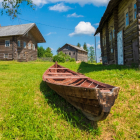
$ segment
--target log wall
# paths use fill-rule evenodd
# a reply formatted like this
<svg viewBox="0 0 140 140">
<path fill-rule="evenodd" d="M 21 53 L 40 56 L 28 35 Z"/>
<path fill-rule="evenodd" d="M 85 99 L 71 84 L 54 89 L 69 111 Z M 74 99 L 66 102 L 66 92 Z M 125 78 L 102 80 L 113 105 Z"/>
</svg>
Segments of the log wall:
<svg viewBox="0 0 140 140">
<path fill-rule="evenodd" d="M 20 36 L 6 37 L 0 38 L 0 60 L 10 60 L 27 61 L 32 61 L 37 59 L 37 43 L 36 41 L 30 32 L 29 31 L 28 36 Z M 10 47 L 5 47 L 5 40 L 10 40 Z M 19 39 L 20 41 L 20 47 L 18 47 L 17 43 Z M 26 48 L 23 47 L 23 43 L 26 42 Z M 8 54 L 8 58 L 4 58 L 5 53 L 6 54 Z M 31 49 L 29 49 L 28 43 L 32 44 L 31 45 Z M 35 46 L 35 50 L 33 50 L 33 43 Z"/>
<path fill-rule="evenodd" d="M 138 2 L 137 3 L 138 14 L 139 12 L 140 14 L 140 0 L 122 0 L 113 10 L 109 17 L 104 24 L 101 31 L 101 43 L 103 38 L 104 33 L 104 29 L 106 26 L 106 46 L 102 46 L 103 44 L 102 42 L 101 45 L 102 51 L 102 56 L 105 57 L 107 53 L 108 64 L 116 64 L 118 63 L 118 59 L 117 40 L 117 36 L 118 32 L 123 31 L 123 35 L 124 59 L 124 64 L 129 65 L 130 65 L 133 63 L 139 64 L 140 54 L 140 42 L 139 35 L 140 35 L 138 31 L 140 26 L 140 16 L 138 16 L 138 18 L 134 20 L 134 3 Z M 115 28 L 115 37 L 112 42 L 109 39 L 109 34 L 113 28 L 114 30 Z M 128 9 L 129 15 L 129 24 L 126 28 L 125 21 L 125 14 Z M 111 48 L 113 48 L 113 52 L 112 53 Z M 137 57 L 136 57 L 137 55 L 139 56 Z M 106 53 L 105 51 L 106 49 Z M 137 54 L 139 53 L 139 55 Z"/>
</svg>

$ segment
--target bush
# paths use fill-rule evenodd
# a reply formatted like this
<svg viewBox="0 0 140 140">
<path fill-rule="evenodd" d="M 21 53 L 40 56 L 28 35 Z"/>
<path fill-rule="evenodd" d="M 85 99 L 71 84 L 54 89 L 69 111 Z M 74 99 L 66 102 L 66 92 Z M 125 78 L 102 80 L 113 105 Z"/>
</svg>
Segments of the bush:
<svg viewBox="0 0 140 140">
<path fill-rule="evenodd" d="M 71 62 L 75 62 L 75 58 L 71 58 L 70 61 Z"/>
<path fill-rule="evenodd" d="M 63 56 L 59 55 L 55 55 L 53 58 L 53 62 L 57 62 L 55 61 L 60 62 L 64 63 L 65 62 L 65 58 Z"/>
</svg>

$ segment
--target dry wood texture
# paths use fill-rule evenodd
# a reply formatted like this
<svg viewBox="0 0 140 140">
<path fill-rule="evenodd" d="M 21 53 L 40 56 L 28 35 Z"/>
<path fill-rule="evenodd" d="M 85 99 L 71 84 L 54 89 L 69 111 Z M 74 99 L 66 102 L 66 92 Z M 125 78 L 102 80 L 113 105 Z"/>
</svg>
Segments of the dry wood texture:
<svg viewBox="0 0 140 140">
<path fill-rule="evenodd" d="M 70 70 L 63 67 L 55 64 L 44 73 L 43 77 L 43 81 L 45 81 L 49 87 L 55 91 L 61 96 L 74 106 L 79 109 L 84 113 L 87 118 L 93 121 L 101 121 L 105 119 L 108 115 L 111 109 L 111 108 L 114 104 L 115 100 L 117 97 L 119 90 L 119 88 L 109 85 L 93 80 L 83 75 Z"/>
<path fill-rule="evenodd" d="M 139 37 L 140 33 L 139 34 L 140 28 L 140 1 L 138 0 L 111 0 L 109 3 L 105 13 L 101 20 L 100 24 L 96 32 L 96 35 L 99 31 L 101 34 L 101 43 L 102 57 L 107 57 L 108 63 L 109 64 L 115 63 L 117 64 L 118 63 L 118 59 L 117 40 L 117 36 L 118 32 L 123 31 L 123 39 L 124 57 L 124 61 L 126 65 L 129 65 L 133 63 L 140 64 L 139 59 L 140 61 L 140 47 L 139 43 L 140 41 Z M 115 36 L 112 40 L 112 42 L 110 41 L 109 36 L 113 28 L 115 31 Z M 134 19 L 134 4 L 138 5 L 137 6 L 137 14 L 138 14 L 136 19 Z M 126 26 L 126 14 L 128 11 L 129 19 L 129 24 L 130 25 Z M 103 40 L 105 33 L 106 35 L 106 45 L 103 45 Z M 113 51 L 111 51 L 111 48 L 113 48 Z"/>
</svg>

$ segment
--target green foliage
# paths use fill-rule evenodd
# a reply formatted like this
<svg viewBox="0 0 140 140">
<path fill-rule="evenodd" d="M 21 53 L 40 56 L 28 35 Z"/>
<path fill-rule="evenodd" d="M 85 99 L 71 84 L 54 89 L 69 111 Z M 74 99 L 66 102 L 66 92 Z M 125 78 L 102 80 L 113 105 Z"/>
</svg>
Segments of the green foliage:
<svg viewBox="0 0 140 140">
<path fill-rule="evenodd" d="M 70 61 L 71 62 L 75 62 L 75 58 L 71 58 Z"/>
<path fill-rule="evenodd" d="M 45 49 L 41 46 L 42 47 L 37 47 L 38 51 L 38 57 L 43 57 L 45 53 Z"/>
<path fill-rule="evenodd" d="M 23 3 L 24 2 L 28 3 L 26 4 L 28 5 L 34 10 L 35 5 L 34 5 L 32 0 L 3 0 L 2 2 L 2 6 L 3 10 L 1 12 L 2 16 L 5 10 L 6 14 L 8 14 L 11 18 L 12 16 L 12 19 L 16 18 L 18 15 L 18 13 L 19 15 L 21 11 L 20 7 Z"/>
<path fill-rule="evenodd" d="M 77 47 L 81 47 L 81 44 L 79 43 L 78 42 Z"/>
<path fill-rule="evenodd" d="M 52 54 L 51 48 L 48 47 L 45 51 L 44 56 L 47 57 L 51 57 L 52 59 L 53 55 L 53 52 Z"/>
<path fill-rule="evenodd" d="M 88 52 L 88 49 L 86 43 L 84 43 L 83 48 L 84 50 Z"/>
<path fill-rule="evenodd" d="M 53 52 L 52 54 L 51 48 L 48 47 L 46 50 L 41 46 L 42 47 L 38 47 L 38 57 L 48 57 L 52 58 L 53 56 Z"/>
<path fill-rule="evenodd" d="M 67 61 L 67 62 L 70 61 L 71 62 L 75 62 L 75 59 L 70 57 L 70 56 L 66 54 L 61 51 L 59 53 L 53 57 L 53 62 L 57 62 L 55 61 L 60 62 L 62 62 L 63 63 Z"/>
<path fill-rule="evenodd" d="M 95 52 L 93 47 L 91 46 L 89 50 L 89 59 L 91 63 L 95 62 Z"/>
</svg>

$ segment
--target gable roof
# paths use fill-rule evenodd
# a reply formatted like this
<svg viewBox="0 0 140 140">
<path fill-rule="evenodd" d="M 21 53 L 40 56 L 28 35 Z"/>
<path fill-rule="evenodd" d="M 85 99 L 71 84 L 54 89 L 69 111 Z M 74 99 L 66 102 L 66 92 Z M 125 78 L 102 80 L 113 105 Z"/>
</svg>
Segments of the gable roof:
<svg viewBox="0 0 140 140">
<path fill-rule="evenodd" d="M 83 51 L 86 52 L 88 52 L 83 49 L 83 48 L 75 46 L 76 45 L 67 44 L 67 42 L 64 46 L 57 50 L 59 51 L 64 47 L 67 45 L 68 45 L 76 49 L 77 50 Z"/>
<path fill-rule="evenodd" d="M 121 0 L 110 0 L 107 7 L 105 12 L 102 18 L 101 19 L 99 26 L 96 31 L 94 35 L 98 34 L 101 30 L 103 26 L 106 21 L 110 16 L 113 12 L 114 8 L 118 5 Z"/>
<path fill-rule="evenodd" d="M 36 31 L 38 35 L 38 37 L 35 37 L 36 35 L 35 36 L 35 32 L 33 35 L 39 43 L 46 42 L 44 38 L 37 27 L 35 23 L 32 23 L 28 24 L 17 25 L 7 26 L 1 26 L 0 29 L 0 37 L 13 36 L 23 35 L 23 36 L 29 31 L 33 29 L 35 30 L 33 31 Z"/>
</svg>

